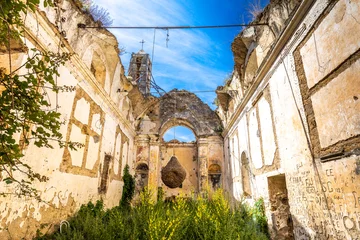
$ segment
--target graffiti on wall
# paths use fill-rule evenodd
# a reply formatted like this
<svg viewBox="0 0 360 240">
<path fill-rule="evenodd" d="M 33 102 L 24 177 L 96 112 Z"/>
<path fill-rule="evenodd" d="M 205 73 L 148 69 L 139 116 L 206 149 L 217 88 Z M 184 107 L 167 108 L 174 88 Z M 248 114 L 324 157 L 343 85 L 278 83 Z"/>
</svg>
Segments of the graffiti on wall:
<svg viewBox="0 0 360 240">
<path fill-rule="evenodd" d="M 323 168 L 318 171 L 308 165 L 299 166 L 298 171 L 288 175 L 288 192 L 291 204 L 291 211 L 295 219 L 295 233 L 298 238 L 310 233 L 310 228 L 318 234 L 325 236 L 331 236 L 337 239 L 344 239 L 348 236 L 353 238 L 360 235 L 360 190 L 357 189 L 360 184 L 360 177 L 354 174 L 356 167 L 356 161 L 353 159 L 344 159 L 337 163 L 333 162 L 326 163 L 322 166 Z"/>
</svg>

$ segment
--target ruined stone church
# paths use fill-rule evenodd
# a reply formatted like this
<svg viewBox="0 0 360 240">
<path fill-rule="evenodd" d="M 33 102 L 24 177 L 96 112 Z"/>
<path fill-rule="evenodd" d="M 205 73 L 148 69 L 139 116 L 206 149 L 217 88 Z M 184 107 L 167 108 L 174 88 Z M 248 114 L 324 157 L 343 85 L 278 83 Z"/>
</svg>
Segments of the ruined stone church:
<svg viewBox="0 0 360 240">
<path fill-rule="evenodd" d="M 68 148 L 38 148 L 32 144 L 24 147 L 25 160 L 34 170 L 49 177 L 47 182 L 36 183 L 35 187 L 41 191 L 42 202 L 8 195 L 0 198 L 0 239 L 32 238 L 41 225 L 44 232 L 52 228 L 75 213 L 83 203 L 103 199 L 105 207 L 117 206 L 121 197 L 123 168 L 127 163 L 136 179 L 136 192 L 148 186 L 156 193 L 161 190 L 168 198 L 179 194 L 190 195 L 223 187 L 233 201 L 245 201 L 251 204 L 258 198 L 263 198 L 272 239 L 360 239 L 360 51 L 360 0 L 273 0 L 254 21 L 257 25 L 247 27 L 233 40 L 232 47 L 235 64 L 231 79 L 216 90 L 218 107 L 214 112 L 193 93 L 175 89 L 158 97 L 151 95 L 151 59 L 145 51 L 133 53 L 127 74 L 120 60 L 115 36 L 103 28 L 81 29 L 80 25 L 97 26 L 91 17 L 83 13 L 72 0 L 62 0 L 55 9 L 41 7 L 27 16 L 24 45 L 11 50 L 11 60 L 14 68 L 23 64 L 27 58 L 26 49 L 34 48 L 45 51 L 72 53 L 70 60 L 59 71 L 58 85 L 77 86 L 75 91 L 48 93 L 52 103 L 61 106 L 58 110 L 64 123 L 61 129 L 65 140 L 83 143 L 84 147 L 76 151 Z M 184 143 L 175 141 L 165 142 L 163 138 L 165 132 L 175 126 L 184 126 L 192 130 L 196 138 L 195 142 Z M 9 68 L 8 52 L 0 50 L 0 67 Z M 0 188 L 11 191 L 11 186 L 1 183 Z"/>
</svg>

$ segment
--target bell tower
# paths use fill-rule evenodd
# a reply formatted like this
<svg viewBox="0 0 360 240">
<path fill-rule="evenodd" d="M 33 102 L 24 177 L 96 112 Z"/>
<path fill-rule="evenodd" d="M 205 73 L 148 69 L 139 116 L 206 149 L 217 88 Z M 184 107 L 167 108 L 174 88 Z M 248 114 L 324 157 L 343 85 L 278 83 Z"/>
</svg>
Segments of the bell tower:
<svg viewBox="0 0 360 240">
<path fill-rule="evenodd" d="M 130 62 L 129 66 L 128 75 L 132 77 L 135 82 L 137 83 L 142 94 L 146 97 L 150 95 L 150 83 L 152 76 L 152 65 L 149 54 L 148 54 L 142 49 L 137 53 L 132 53 Z M 140 42 L 144 44 L 144 41 Z"/>
</svg>

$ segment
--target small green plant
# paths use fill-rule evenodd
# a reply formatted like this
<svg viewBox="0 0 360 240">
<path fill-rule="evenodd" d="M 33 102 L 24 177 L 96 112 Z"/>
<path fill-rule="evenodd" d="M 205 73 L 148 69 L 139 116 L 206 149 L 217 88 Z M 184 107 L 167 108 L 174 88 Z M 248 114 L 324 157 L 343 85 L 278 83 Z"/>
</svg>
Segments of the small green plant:
<svg viewBox="0 0 360 240">
<path fill-rule="evenodd" d="M 257 213 L 264 217 L 260 203 L 253 208 L 239 202 L 234 208 L 230 207 L 229 201 L 225 198 L 222 190 L 218 190 L 214 193 L 208 193 L 206 197 L 196 197 L 190 198 L 176 197 L 174 201 L 154 201 L 152 197 L 152 192 L 145 188 L 140 195 L 140 200 L 138 204 L 128 209 L 117 207 L 108 210 L 104 210 L 101 202 L 94 204 L 83 205 L 79 211 L 73 218 L 69 220 L 70 228 L 65 230 L 61 235 L 59 232 L 49 235 L 36 238 L 39 239 L 105 239 L 157 239 L 178 240 L 187 239 L 191 240 L 204 239 L 242 239 L 257 240 L 268 239 L 266 229 L 259 225 Z"/>
<path fill-rule="evenodd" d="M 252 210 L 252 214 L 257 224 L 257 226 L 258 230 L 264 233 L 269 237 L 268 227 L 267 220 L 265 213 L 265 209 L 264 202 L 263 198 L 260 198 L 255 202 L 254 207 Z"/>
<path fill-rule="evenodd" d="M 158 187 L 157 201 L 163 201 L 165 193 L 164 192 L 163 188 L 162 187 Z"/>
<path fill-rule="evenodd" d="M 93 0 L 74 0 L 75 4 L 84 12 L 89 14 L 93 17 L 94 21 L 99 23 L 100 25 L 104 27 L 108 27 L 112 25 L 113 21 L 108 10 L 96 4 L 95 4 Z"/>
<path fill-rule="evenodd" d="M 254 20 L 262 13 L 263 9 L 261 5 L 261 4 L 260 0 L 253 0 L 253 2 L 249 4 L 248 12 L 250 16 L 252 19 L 253 20 Z"/>
<path fill-rule="evenodd" d="M 219 107 L 220 103 L 218 98 L 216 97 L 213 102 L 212 104 L 217 105 L 215 106 Z"/>
<path fill-rule="evenodd" d="M 128 167 L 127 163 L 123 171 L 123 180 L 124 184 L 123 188 L 122 197 L 120 201 L 120 206 L 123 207 L 127 208 L 129 207 L 134 195 L 135 189 L 135 181 L 134 177 L 130 174 L 129 169 L 129 165 Z"/>
</svg>

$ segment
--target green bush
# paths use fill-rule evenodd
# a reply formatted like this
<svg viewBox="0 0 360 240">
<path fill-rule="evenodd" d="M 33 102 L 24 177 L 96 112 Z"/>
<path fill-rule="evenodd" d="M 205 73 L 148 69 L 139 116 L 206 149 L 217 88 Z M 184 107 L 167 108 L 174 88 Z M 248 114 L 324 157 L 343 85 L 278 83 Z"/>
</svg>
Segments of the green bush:
<svg viewBox="0 0 360 240">
<path fill-rule="evenodd" d="M 125 209 L 121 207 L 117 207 L 104 211 L 102 202 L 98 201 L 95 205 L 91 203 L 82 206 L 78 212 L 73 218 L 69 220 L 70 228 L 66 229 L 64 228 L 62 233 L 56 232 L 51 235 L 39 237 L 37 239 L 118 239 L 132 239 L 136 240 L 149 239 L 155 240 L 162 239 L 170 239 L 174 240 L 181 239 L 246 239 L 252 240 L 259 239 L 268 239 L 267 231 L 262 222 L 265 216 L 259 211 L 258 206 L 252 208 L 244 204 L 239 203 L 232 209 L 220 190 L 206 198 L 200 197 L 191 199 L 178 197 L 175 201 L 171 202 L 159 201 L 155 203 L 150 192 L 146 190 L 141 194 L 139 203 L 130 209 Z"/>
<path fill-rule="evenodd" d="M 133 176 L 129 173 L 129 167 L 126 163 L 126 165 L 123 171 L 123 180 L 124 184 L 122 193 L 122 197 L 120 201 L 120 206 L 124 208 L 129 208 L 130 206 L 130 204 L 134 195 L 135 187 L 135 180 Z"/>
</svg>

